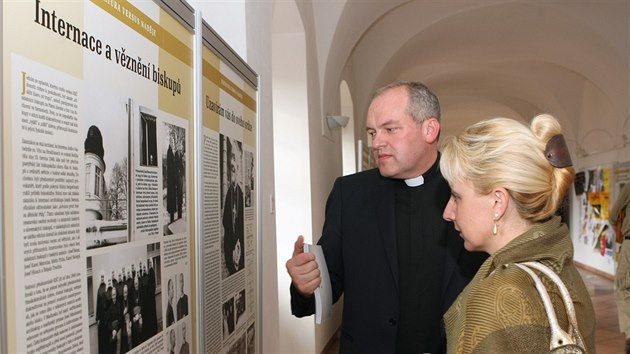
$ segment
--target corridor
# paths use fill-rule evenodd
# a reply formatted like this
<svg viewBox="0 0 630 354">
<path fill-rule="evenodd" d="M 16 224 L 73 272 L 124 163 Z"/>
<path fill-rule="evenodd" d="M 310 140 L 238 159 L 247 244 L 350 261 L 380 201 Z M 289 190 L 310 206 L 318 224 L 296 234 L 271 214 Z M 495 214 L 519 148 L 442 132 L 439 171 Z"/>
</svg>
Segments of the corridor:
<svg viewBox="0 0 630 354">
<path fill-rule="evenodd" d="M 615 300 L 614 284 L 611 279 L 588 271 L 582 268 L 578 268 L 580 271 L 589 291 L 593 303 L 597 318 L 596 343 L 596 349 L 598 354 L 624 354 L 624 336 L 619 331 Z"/>
</svg>

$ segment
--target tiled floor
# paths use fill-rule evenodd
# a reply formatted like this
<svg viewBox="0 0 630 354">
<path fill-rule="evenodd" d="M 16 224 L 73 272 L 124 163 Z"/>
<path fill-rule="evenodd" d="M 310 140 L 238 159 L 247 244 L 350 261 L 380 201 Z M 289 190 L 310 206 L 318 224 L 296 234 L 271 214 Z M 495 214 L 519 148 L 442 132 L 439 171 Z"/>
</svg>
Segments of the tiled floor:
<svg viewBox="0 0 630 354">
<path fill-rule="evenodd" d="M 591 272 L 583 268 L 579 268 L 589 291 L 595 310 L 597 318 L 596 345 L 597 354 L 623 354 L 625 342 L 624 337 L 619 331 L 616 308 L 614 287 L 613 280 Z M 321 354 L 334 354 L 338 353 L 338 342 L 335 336 Z"/>
</svg>

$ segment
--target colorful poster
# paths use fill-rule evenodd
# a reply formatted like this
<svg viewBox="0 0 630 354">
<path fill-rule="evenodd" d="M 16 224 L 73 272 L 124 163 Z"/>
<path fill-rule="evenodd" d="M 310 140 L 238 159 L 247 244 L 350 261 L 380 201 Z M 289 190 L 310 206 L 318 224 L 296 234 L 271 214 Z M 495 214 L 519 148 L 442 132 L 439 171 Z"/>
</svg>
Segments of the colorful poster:
<svg viewBox="0 0 630 354">
<path fill-rule="evenodd" d="M 608 223 L 608 213 L 610 209 L 610 193 L 611 189 L 610 176 L 611 168 L 597 168 L 585 171 L 585 193 L 578 196 L 581 207 L 580 211 L 581 229 L 581 233 L 578 241 L 591 247 L 593 251 L 602 256 L 608 257 L 612 257 L 614 244 L 614 233 Z"/>
</svg>

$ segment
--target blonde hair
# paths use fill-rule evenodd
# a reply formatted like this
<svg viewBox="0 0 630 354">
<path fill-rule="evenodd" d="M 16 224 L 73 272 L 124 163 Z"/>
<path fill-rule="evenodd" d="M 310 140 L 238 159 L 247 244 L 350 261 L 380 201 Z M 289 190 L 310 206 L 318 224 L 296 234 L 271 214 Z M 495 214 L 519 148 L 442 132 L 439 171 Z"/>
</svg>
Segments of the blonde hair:
<svg viewBox="0 0 630 354">
<path fill-rule="evenodd" d="M 553 116 L 546 114 L 535 116 L 529 128 L 516 120 L 505 118 L 497 118 L 481 121 L 469 127 L 462 133 L 444 145 L 440 165 L 442 173 L 449 183 L 456 180 L 462 181 L 466 180 L 472 183 L 477 193 L 484 195 L 499 187 L 506 188 L 516 206 L 517 211 L 522 218 L 531 222 L 538 222 L 546 219 L 553 215 L 561 204 L 564 196 L 573 181 L 575 172 L 572 167 L 560 168 L 553 167 L 545 156 L 545 149 L 548 142 L 552 137 L 561 134 L 561 126 Z"/>
</svg>

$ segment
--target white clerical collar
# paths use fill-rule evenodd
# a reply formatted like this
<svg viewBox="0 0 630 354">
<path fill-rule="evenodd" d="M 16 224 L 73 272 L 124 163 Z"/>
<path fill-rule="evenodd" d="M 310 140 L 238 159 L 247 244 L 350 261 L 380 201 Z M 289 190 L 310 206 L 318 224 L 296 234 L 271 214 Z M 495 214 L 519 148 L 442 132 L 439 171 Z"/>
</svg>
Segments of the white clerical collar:
<svg viewBox="0 0 630 354">
<path fill-rule="evenodd" d="M 424 184 L 424 179 L 422 175 L 421 175 L 414 178 L 406 179 L 405 180 L 406 185 L 410 187 L 415 187 L 420 186 Z"/>
</svg>

